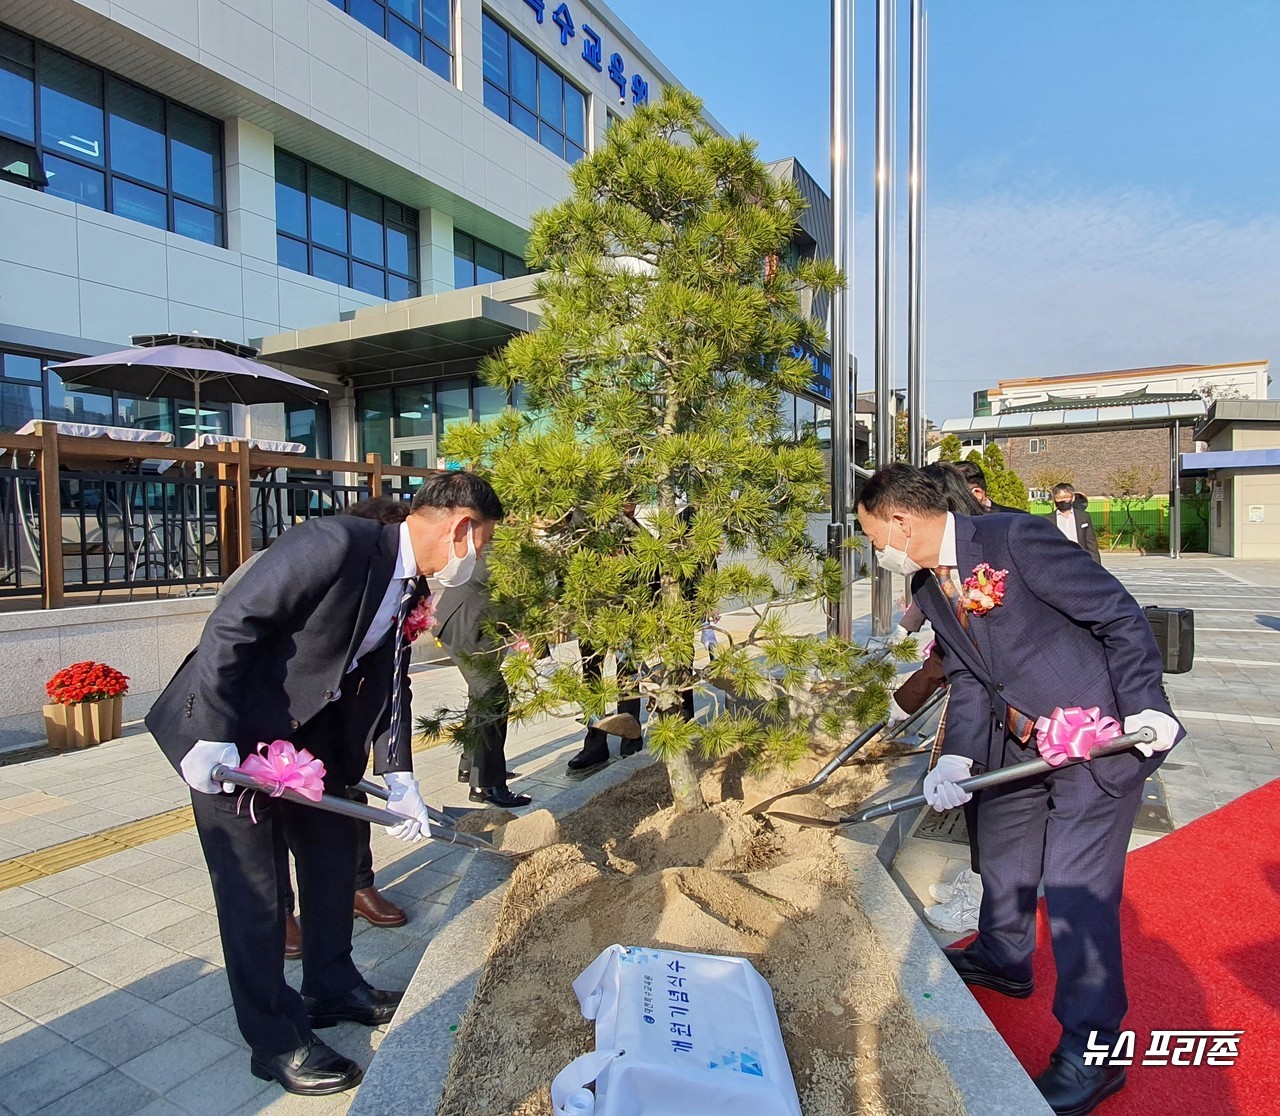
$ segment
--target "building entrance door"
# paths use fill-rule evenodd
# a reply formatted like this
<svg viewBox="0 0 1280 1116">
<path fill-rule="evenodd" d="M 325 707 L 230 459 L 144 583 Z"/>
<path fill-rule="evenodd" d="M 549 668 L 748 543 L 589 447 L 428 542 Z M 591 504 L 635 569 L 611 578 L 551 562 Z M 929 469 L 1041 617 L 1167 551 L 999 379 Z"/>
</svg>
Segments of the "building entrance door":
<svg viewBox="0 0 1280 1116">
<path fill-rule="evenodd" d="M 423 468 L 423 475 L 406 478 L 397 478 L 398 487 L 416 488 L 424 482 L 429 474 L 437 469 L 436 441 L 434 437 L 392 439 L 392 465 L 410 468 Z"/>
</svg>

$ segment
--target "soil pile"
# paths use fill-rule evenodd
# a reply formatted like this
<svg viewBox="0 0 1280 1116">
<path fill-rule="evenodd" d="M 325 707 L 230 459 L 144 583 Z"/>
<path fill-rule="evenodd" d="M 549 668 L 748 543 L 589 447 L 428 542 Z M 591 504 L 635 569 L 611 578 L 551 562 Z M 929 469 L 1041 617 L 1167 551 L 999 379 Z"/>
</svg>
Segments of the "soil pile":
<svg viewBox="0 0 1280 1116">
<path fill-rule="evenodd" d="M 582 1019 L 570 983 L 601 950 L 614 943 L 749 957 L 773 988 L 778 1014 L 805 1116 L 950 1116 L 964 1112 L 962 1100 L 901 993 L 892 960 L 848 891 L 845 866 L 830 831 L 805 830 L 744 815 L 743 806 L 812 778 L 816 760 L 800 771 L 753 779 L 732 762 L 718 763 L 701 777 L 708 810 L 690 816 L 674 812 L 664 769 L 657 764 L 600 796 L 559 824 L 559 843 L 535 850 L 515 869 L 475 1001 L 459 1028 L 450 1074 L 438 1112 L 444 1116 L 544 1116 L 551 1112 L 549 1081 L 568 1061 L 592 1048 L 593 1024 Z M 795 813 L 821 815 L 858 802 L 882 783 L 879 764 L 869 762 L 842 769 L 820 792 L 786 800 Z M 540 821 L 529 829 L 555 834 Z"/>
</svg>

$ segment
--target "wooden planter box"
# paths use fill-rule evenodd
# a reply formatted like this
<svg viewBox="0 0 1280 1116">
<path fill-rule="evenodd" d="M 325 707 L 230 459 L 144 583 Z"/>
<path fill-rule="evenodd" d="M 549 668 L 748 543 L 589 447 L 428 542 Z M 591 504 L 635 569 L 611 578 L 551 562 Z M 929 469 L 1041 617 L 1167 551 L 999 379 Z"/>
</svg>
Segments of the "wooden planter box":
<svg viewBox="0 0 1280 1116">
<path fill-rule="evenodd" d="M 73 750 L 91 747 L 120 736 L 122 729 L 122 697 L 115 697 L 96 702 L 83 702 L 70 705 L 56 704 L 45 704 L 43 709 L 46 732 L 50 746 L 56 750 Z"/>
</svg>

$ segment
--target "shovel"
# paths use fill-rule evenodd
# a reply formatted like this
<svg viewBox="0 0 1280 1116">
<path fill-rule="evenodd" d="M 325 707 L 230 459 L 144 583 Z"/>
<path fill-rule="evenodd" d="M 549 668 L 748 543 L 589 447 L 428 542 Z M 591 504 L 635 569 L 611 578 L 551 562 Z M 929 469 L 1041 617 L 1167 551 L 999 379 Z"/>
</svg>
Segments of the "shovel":
<svg viewBox="0 0 1280 1116">
<path fill-rule="evenodd" d="M 783 798 L 807 793 L 821 786 L 858 751 L 884 731 L 889 722 L 883 720 L 870 726 L 825 764 L 808 784 L 782 792 L 762 801 L 745 812 L 750 815 L 767 812 L 767 808 Z M 919 723 L 945 699 L 946 692 L 945 688 L 934 693 L 913 713 L 893 727 L 889 734 L 889 739 L 902 735 Z"/>
<path fill-rule="evenodd" d="M 323 793 L 319 801 L 315 801 L 295 791 L 286 789 L 278 796 L 292 802 L 386 827 L 392 827 L 410 819 L 387 810 L 351 801 L 347 798 Z M 511 858 L 519 855 L 493 847 L 491 838 L 486 835 L 461 833 L 449 826 L 430 823 L 425 830 L 430 838 Z M 211 771 L 211 779 L 218 783 L 231 783 L 249 790 L 271 795 L 275 788 L 272 784 L 219 764 Z"/>
<path fill-rule="evenodd" d="M 360 791 L 369 796 L 376 797 L 384 801 L 389 799 L 390 793 L 386 787 L 363 778 L 352 789 Z M 436 824 L 453 828 L 455 823 L 447 814 L 424 803 L 429 819 Z"/>
<path fill-rule="evenodd" d="M 863 808 L 852 814 L 834 819 L 828 819 L 771 811 L 770 816 L 805 827 L 837 829 L 890 816 L 928 805 L 925 796 L 921 793 Z M 1045 759 L 1034 759 L 986 772 L 960 781 L 955 785 L 971 793 L 983 789 L 1046 773 L 1056 768 Z M 1154 729 L 1144 727 L 1136 732 L 1115 738 L 1093 749 L 1088 757 L 1066 760 L 1060 767 L 1126 751 L 1138 743 L 1152 743 L 1155 739 Z"/>
</svg>

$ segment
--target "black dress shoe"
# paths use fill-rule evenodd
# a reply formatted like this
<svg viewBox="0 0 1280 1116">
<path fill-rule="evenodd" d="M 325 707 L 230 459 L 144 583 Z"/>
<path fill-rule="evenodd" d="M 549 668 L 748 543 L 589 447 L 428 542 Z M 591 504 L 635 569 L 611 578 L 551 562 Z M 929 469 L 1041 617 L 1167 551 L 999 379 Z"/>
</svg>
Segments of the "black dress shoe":
<svg viewBox="0 0 1280 1116">
<path fill-rule="evenodd" d="M 277 1055 L 261 1055 L 254 1053 L 251 1059 L 251 1073 L 261 1080 L 275 1080 L 288 1092 L 305 1095 L 325 1095 L 337 1093 L 355 1087 L 361 1080 L 363 1072 L 359 1065 L 335 1051 L 314 1036 L 310 1036 L 307 1043 L 296 1050 Z"/>
<path fill-rule="evenodd" d="M 951 964 L 967 985 L 984 987 L 1015 998 L 1028 998 L 1035 988 L 1031 979 L 1021 981 L 1007 977 L 986 968 L 971 957 L 967 950 L 955 947 L 944 948 L 944 953 Z"/>
<path fill-rule="evenodd" d="M 471 789 L 468 796 L 470 801 L 510 809 L 520 808 L 530 805 L 532 801 L 532 796 L 512 793 L 505 784 L 492 788 L 475 788 Z"/>
<path fill-rule="evenodd" d="M 610 757 L 607 742 L 603 744 L 586 744 L 579 753 L 569 760 L 567 766 L 569 771 L 579 773 L 589 771 L 602 766 L 608 762 Z"/>
<path fill-rule="evenodd" d="M 467 784 L 470 780 L 470 771 L 464 772 L 459 770 L 457 777 L 458 782 L 462 784 Z M 504 772 L 507 782 L 511 781 L 518 777 L 518 773 L 511 771 Z"/>
<path fill-rule="evenodd" d="M 1080 1055 L 1055 1050 L 1051 1055 L 1049 1065 L 1035 1080 L 1035 1084 L 1057 1116 L 1085 1116 L 1106 1099 L 1124 1087 L 1127 1076 L 1126 1067 L 1110 1065 L 1095 1066 L 1085 1065 Z"/>
<path fill-rule="evenodd" d="M 620 750 L 620 756 L 625 757 L 636 754 L 643 750 L 644 744 L 642 739 L 624 739 L 621 741 Z"/>
<path fill-rule="evenodd" d="M 341 1022 L 349 1021 L 368 1026 L 379 1026 L 390 1021 L 402 997 L 402 993 L 375 989 L 363 981 L 344 996 L 322 1001 L 314 997 L 303 996 L 312 1027 L 318 1029 L 334 1026 Z"/>
</svg>

